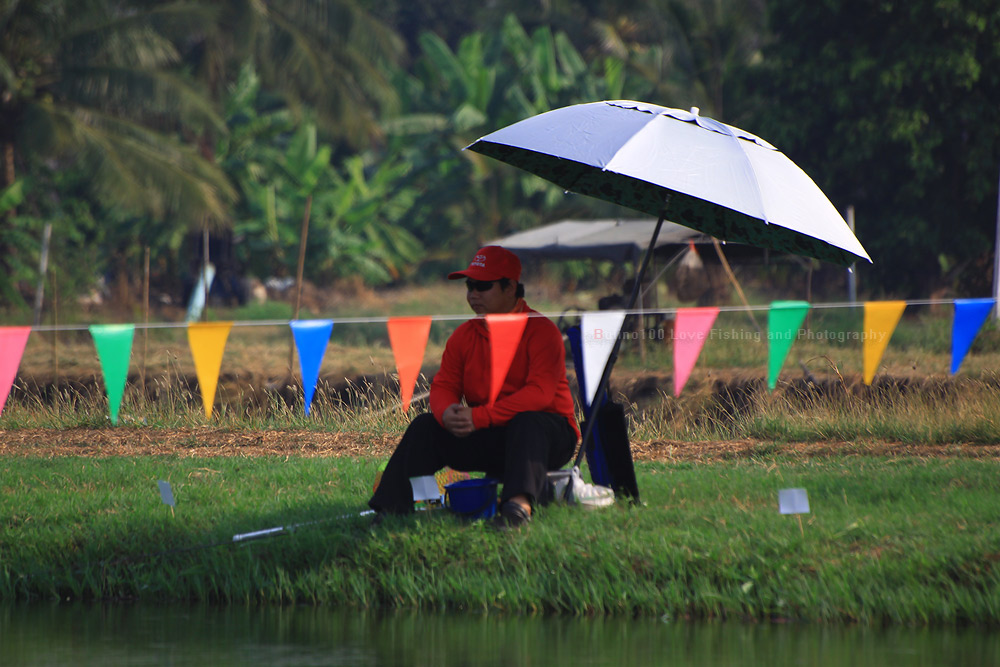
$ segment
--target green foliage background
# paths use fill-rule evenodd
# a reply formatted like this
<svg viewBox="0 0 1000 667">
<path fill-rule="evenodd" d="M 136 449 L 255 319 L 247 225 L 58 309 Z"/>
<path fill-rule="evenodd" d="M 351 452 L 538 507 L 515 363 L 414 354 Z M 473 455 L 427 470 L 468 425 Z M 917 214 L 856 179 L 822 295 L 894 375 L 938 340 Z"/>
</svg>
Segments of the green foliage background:
<svg viewBox="0 0 1000 667">
<path fill-rule="evenodd" d="M 682 108 L 688 107 L 764 136 L 803 167 L 841 210 L 856 206 L 859 236 L 876 263 L 859 269 L 861 286 L 873 297 L 924 297 L 942 288 L 959 297 L 990 293 L 1000 150 L 1000 7 L 987 1 L 917 0 L 907 3 L 679 0 L 565 1 L 467 5 L 426 0 L 378 3 L 350 0 L 297 0 L 284 3 L 4 0 L 0 13 L 0 308 L 23 312 L 35 287 L 42 228 L 54 224 L 50 265 L 64 299 L 89 291 L 105 279 L 119 303 L 136 302 L 147 247 L 154 289 L 179 299 L 197 269 L 204 229 L 210 230 L 220 271 L 237 275 L 294 276 L 304 219 L 309 223 L 304 277 L 320 284 L 352 279 L 372 286 L 419 281 L 439 274 L 480 244 L 507 233 L 567 217 L 630 216 L 635 214 L 594 200 L 568 196 L 540 179 L 461 149 L 485 133 L 550 108 L 603 99 L 636 99 Z"/>
</svg>

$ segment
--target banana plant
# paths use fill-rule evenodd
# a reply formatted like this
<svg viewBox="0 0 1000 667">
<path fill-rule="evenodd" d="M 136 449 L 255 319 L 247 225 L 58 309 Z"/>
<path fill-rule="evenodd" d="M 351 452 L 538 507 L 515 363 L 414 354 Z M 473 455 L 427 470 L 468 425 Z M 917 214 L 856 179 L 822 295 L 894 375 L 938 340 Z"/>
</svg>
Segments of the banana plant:
<svg viewBox="0 0 1000 667">
<path fill-rule="evenodd" d="M 454 50 L 432 32 L 420 36 L 421 55 L 410 73 L 397 72 L 395 86 L 400 91 L 402 114 L 383 123 L 389 138 L 387 154 L 399 154 L 402 160 L 413 164 L 412 180 L 421 194 L 406 221 L 410 230 L 430 248 L 444 248 L 443 255 L 467 253 L 470 248 L 501 235 L 566 215 L 578 215 L 597 210 L 598 204 L 568 197 L 558 188 L 523 172 L 461 149 L 487 132 L 558 106 L 621 95 L 625 84 L 625 69 L 620 60 L 608 55 L 588 63 L 564 32 L 553 32 L 547 25 L 528 33 L 514 15 L 508 15 L 497 32 L 474 32 L 462 38 Z"/>
<path fill-rule="evenodd" d="M 235 227 L 238 253 L 250 272 L 261 277 L 294 274 L 307 204 L 310 215 L 304 269 L 306 277 L 317 282 L 358 275 L 373 284 L 386 283 L 404 274 L 423 248 L 403 226 L 399 218 L 409 207 L 415 195 L 401 183 L 409 169 L 390 158 L 368 163 L 361 155 L 347 157 L 339 168 L 335 166 L 332 147 L 320 141 L 316 125 L 308 121 L 296 123 L 285 109 L 260 111 L 260 83 L 251 67 L 246 67 L 232 90 L 226 106 L 229 131 L 218 147 L 219 160 L 242 193 Z"/>
<path fill-rule="evenodd" d="M 381 284 L 401 279 L 423 254 L 423 246 L 405 227 L 404 221 L 416 198 L 416 191 L 404 184 L 411 166 L 397 161 L 381 160 L 367 165 L 363 155 L 347 158 L 334 176 L 331 189 L 314 201 L 323 220 L 318 231 L 324 235 L 316 239 L 323 244 L 320 262 L 316 268 L 323 274 L 341 277 L 354 274 L 363 276 L 370 283 Z"/>
</svg>

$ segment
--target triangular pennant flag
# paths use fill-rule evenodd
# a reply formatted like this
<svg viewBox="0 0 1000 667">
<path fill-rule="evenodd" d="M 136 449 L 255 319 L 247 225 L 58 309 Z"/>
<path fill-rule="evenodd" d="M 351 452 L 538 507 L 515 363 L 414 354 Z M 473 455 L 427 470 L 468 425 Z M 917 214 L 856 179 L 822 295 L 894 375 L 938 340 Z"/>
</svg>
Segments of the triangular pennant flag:
<svg viewBox="0 0 1000 667">
<path fill-rule="evenodd" d="M 121 404 L 128 371 L 134 332 L 134 324 L 120 324 L 116 325 L 90 325 L 89 330 L 95 343 L 101 365 L 108 397 L 111 423 L 117 424 Z"/>
<path fill-rule="evenodd" d="M 679 396 L 683 387 L 686 383 L 712 327 L 720 309 L 713 307 L 703 308 L 682 308 L 677 310 L 674 325 L 674 382 L 675 396 Z"/>
<path fill-rule="evenodd" d="M 883 302 L 868 302 L 864 303 L 863 344 L 863 379 L 865 385 L 871 385 L 878 366 L 890 339 L 906 307 L 906 301 L 885 301 Z"/>
<path fill-rule="evenodd" d="M 582 385 L 587 407 L 593 404 L 601 379 L 617 338 L 621 331 L 626 315 L 626 311 L 604 311 L 602 312 L 585 312 L 581 317 L 581 347 L 583 367 Z"/>
<path fill-rule="evenodd" d="M 312 401 L 318 381 L 319 371 L 331 336 L 333 325 L 333 320 L 297 320 L 290 323 L 298 355 L 304 393 L 304 413 L 309 416 Z"/>
<path fill-rule="evenodd" d="M 956 374 L 979 331 L 995 304 L 995 299 L 985 298 L 983 299 L 956 299 L 954 303 L 954 314 L 952 338 L 952 351 L 951 374 Z"/>
<path fill-rule="evenodd" d="M 228 335 L 232 326 L 232 322 L 195 322 L 189 324 L 187 329 L 189 345 L 194 362 L 205 411 L 206 417 L 211 418 L 221 364 Z"/>
<path fill-rule="evenodd" d="M 508 314 L 487 314 L 485 318 L 490 337 L 491 357 L 491 384 L 489 405 L 493 404 L 498 396 L 519 344 L 528 318 L 527 313 L 512 313 Z"/>
<path fill-rule="evenodd" d="M 31 329 L 30 327 L 0 327 L 0 412 L 2 412 L 18 370 Z"/>
<path fill-rule="evenodd" d="M 404 412 L 409 410 L 416 382 L 422 365 L 431 325 L 431 316 L 423 317 L 400 317 L 390 318 L 387 323 L 387 330 L 399 377 L 402 408 Z"/>
<path fill-rule="evenodd" d="M 768 334 L 769 346 L 768 387 L 770 391 L 775 388 L 778 376 L 803 321 L 810 307 L 809 302 L 795 301 L 776 301 L 771 304 L 769 311 L 769 330 Z"/>
</svg>

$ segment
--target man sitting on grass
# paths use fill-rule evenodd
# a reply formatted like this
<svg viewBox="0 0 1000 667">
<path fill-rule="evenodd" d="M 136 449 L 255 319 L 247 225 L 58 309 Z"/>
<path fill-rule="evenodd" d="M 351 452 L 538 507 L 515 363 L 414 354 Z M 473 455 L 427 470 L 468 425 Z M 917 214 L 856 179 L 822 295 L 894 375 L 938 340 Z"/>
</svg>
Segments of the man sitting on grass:
<svg viewBox="0 0 1000 667">
<path fill-rule="evenodd" d="M 419 415 L 409 425 L 383 473 L 369 504 L 379 519 L 386 513 L 402 514 L 414 511 L 410 477 L 430 475 L 447 466 L 460 471 L 480 471 L 503 482 L 498 527 L 517 527 L 529 522 L 533 506 L 543 495 L 549 470 L 559 469 L 571 459 L 580 434 L 575 419 L 573 401 L 566 376 L 565 349 L 561 332 L 552 322 L 529 308 L 524 300 L 520 261 L 513 253 L 496 245 L 481 248 L 465 270 L 450 273 L 448 279 L 466 278 L 467 301 L 477 317 L 460 325 L 449 339 L 430 389 L 430 413 Z M 491 369 L 491 343 L 484 315 L 521 312 L 529 315 L 519 344 L 495 403 L 489 404 Z"/>
</svg>

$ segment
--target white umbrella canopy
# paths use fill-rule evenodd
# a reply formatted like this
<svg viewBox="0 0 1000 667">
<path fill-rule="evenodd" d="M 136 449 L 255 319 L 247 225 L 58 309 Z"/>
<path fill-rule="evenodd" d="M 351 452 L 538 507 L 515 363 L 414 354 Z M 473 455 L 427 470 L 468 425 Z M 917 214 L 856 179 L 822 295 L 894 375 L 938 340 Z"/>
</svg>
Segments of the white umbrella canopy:
<svg viewBox="0 0 1000 667">
<path fill-rule="evenodd" d="M 633 101 L 604 101 L 564 107 L 535 116 L 488 134 L 466 148 L 503 161 L 550 180 L 568 191 L 589 195 L 664 218 L 721 239 L 811 257 L 847 266 L 859 259 L 872 261 L 835 207 L 806 173 L 769 143 L 749 133 L 692 112 Z"/>
</svg>

